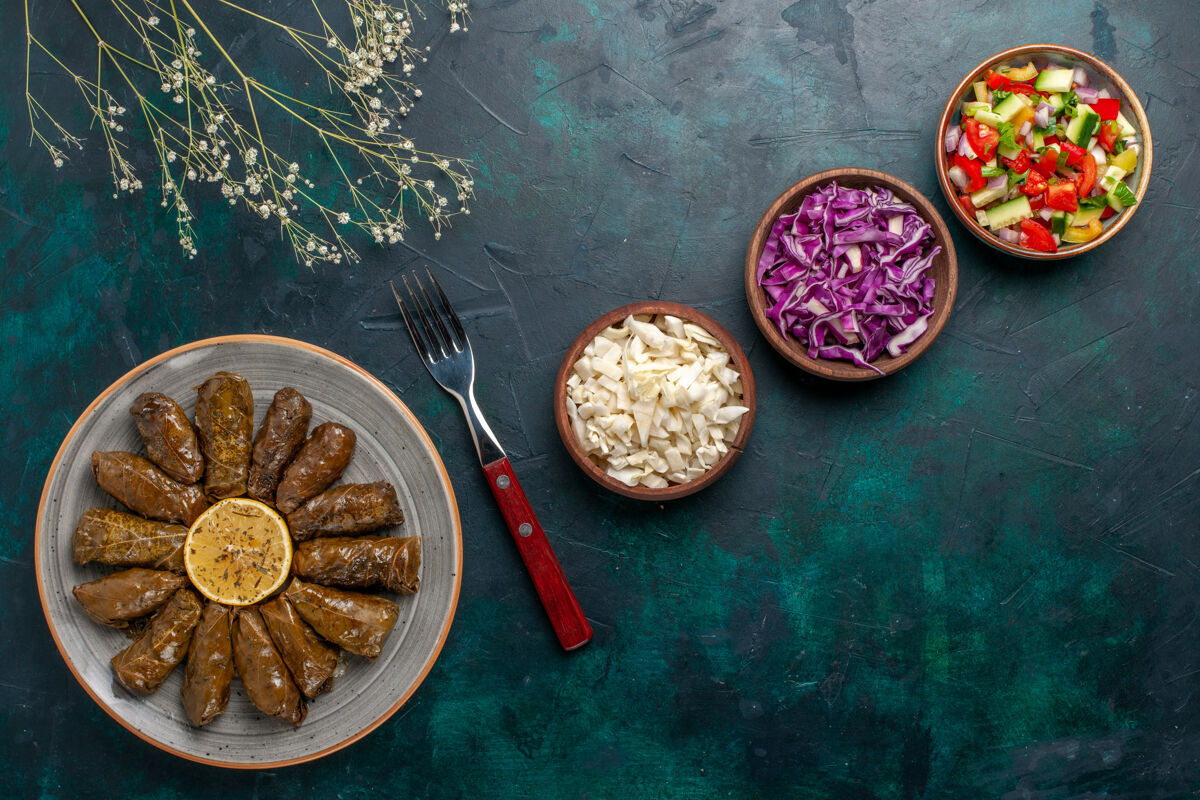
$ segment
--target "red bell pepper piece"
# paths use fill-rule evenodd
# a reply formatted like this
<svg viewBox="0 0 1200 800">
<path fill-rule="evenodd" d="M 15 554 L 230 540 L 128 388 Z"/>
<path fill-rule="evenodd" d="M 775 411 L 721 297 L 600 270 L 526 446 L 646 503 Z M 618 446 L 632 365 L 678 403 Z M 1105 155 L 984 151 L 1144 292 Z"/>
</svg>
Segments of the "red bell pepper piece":
<svg viewBox="0 0 1200 800">
<path fill-rule="evenodd" d="M 1066 162 L 1067 166 L 1073 166 L 1079 162 L 1087 152 L 1085 149 L 1067 141 L 1064 141 L 1059 143 L 1067 154 Z"/>
<path fill-rule="evenodd" d="M 1021 187 L 1021 191 L 1026 195 L 1032 197 L 1039 195 L 1046 191 L 1048 184 L 1045 176 L 1038 169 L 1031 169 L 1028 174 L 1024 183 Z"/>
<path fill-rule="evenodd" d="M 1115 210 L 1110 206 L 1106 206 L 1100 215 L 1100 219 L 1107 219 L 1115 215 Z"/>
<path fill-rule="evenodd" d="M 958 196 L 958 202 L 967 213 L 969 215 L 973 218 L 975 215 L 977 210 L 968 194 L 963 194 Z"/>
<path fill-rule="evenodd" d="M 1046 191 L 1046 206 L 1057 210 L 1073 212 L 1078 210 L 1078 196 L 1075 184 L 1069 181 L 1060 181 L 1049 186 Z"/>
<path fill-rule="evenodd" d="M 1059 151 L 1055 148 L 1047 148 L 1039 159 L 1033 163 L 1033 169 L 1040 173 L 1047 178 L 1055 173 L 1057 166 Z"/>
<path fill-rule="evenodd" d="M 966 172 L 969 178 L 968 184 L 966 188 L 967 192 L 973 192 L 978 191 L 986 186 L 987 181 L 981 174 L 983 162 L 956 153 L 954 158 L 955 164 Z"/>
<path fill-rule="evenodd" d="M 1095 101 L 1090 105 L 1104 121 L 1115 121 L 1120 109 L 1120 99 L 1116 98 L 1103 98 Z"/>
<path fill-rule="evenodd" d="M 1008 87 L 1013 83 L 1012 80 L 999 73 L 989 70 L 987 74 L 986 81 L 988 87 L 993 90 L 1000 89 L 1008 90 Z"/>
<path fill-rule="evenodd" d="M 1021 221 L 1021 228 L 1019 240 L 1020 246 L 1030 249 L 1048 252 L 1054 252 L 1058 249 L 1050 231 L 1033 220 L 1026 219 Z"/>
<path fill-rule="evenodd" d="M 1112 152 L 1117 136 L 1117 127 L 1115 122 L 1109 122 L 1101 126 L 1097 134 L 1098 142 L 1101 147 L 1107 152 Z"/>
<path fill-rule="evenodd" d="M 1001 158 L 1001 163 L 1008 168 L 1019 174 L 1027 172 L 1031 167 L 1031 163 L 1029 158 L 1025 151 L 1021 151 L 1016 158 L 1011 159 Z"/>
<path fill-rule="evenodd" d="M 1044 194 L 1040 194 L 1030 198 L 1030 206 L 1032 211 L 1038 211 L 1046 205 Z"/>
<path fill-rule="evenodd" d="M 1076 183 L 1079 197 L 1086 197 L 1093 187 L 1095 182 L 1097 172 L 1097 168 L 1094 157 L 1089 153 L 1084 156 L 1078 164 L 1081 173 Z"/>
<path fill-rule="evenodd" d="M 980 123 L 971 117 L 964 121 L 964 127 L 970 147 L 982 161 L 990 161 L 995 154 L 999 141 L 999 133 L 996 129 Z"/>
</svg>

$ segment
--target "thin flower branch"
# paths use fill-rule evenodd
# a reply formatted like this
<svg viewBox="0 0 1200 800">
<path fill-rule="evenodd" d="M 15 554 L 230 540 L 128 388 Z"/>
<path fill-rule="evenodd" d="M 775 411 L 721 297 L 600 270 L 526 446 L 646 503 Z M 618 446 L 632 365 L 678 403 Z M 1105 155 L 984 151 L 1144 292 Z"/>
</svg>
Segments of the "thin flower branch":
<svg viewBox="0 0 1200 800">
<path fill-rule="evenodd" d="M 355 261 L 359 258 L 344 234 L 356 229 L 378 243 L 402 241 L 410 226 L 405 213 L 420 213 L 438 237 L 454 215 L 468 213 L 474 187 L 470 163 L 421 149 L 400 130 L 403 120 L 423 93 L 410 78 L 428 52 L 413 42 L 414 25 L 426 16 L 411 0 L 344 0 L 348 30 L 344 36 L 312 0 L 319 31 L 301 30 L 230 0 L 216 0 L 225 9 L 245 16 L 248 22 L 277 27 L 327 82 L 329 101 L 300 99 L 260 78 L 232 56 L 203 15 L 209 9 L 189 0 L 109 0 L 114 13 L 102 17 L 119 28 L 108 39 L 76 0 L 69 3 L 96 40 L 95 79 L 86 78 L 53 52 L 30 28 L 30 0 L 26 0 L 26 96 L 32 142 L 44 147 L 56 167 L 62 167 L 72 150 L 82 150 L 85 142 L 57 121 L 31 91 L 29 77 L 33 56 L 47 58 L 70 77 L 80 92 L 107 153 L 115 197 L 144 188 L 128 152 L 126 108 L 119 95 L 138 111 L 154 150 L 163 207 L 175 216 L 180 245 L 188 257 L 198 254 L 192 206 L 184 196 L 197 194 L 193 184 L 214 183 L 222 199 L 266 220 L 273 220 L 303 263 Z M 334 165 L 336 177 L 319 183 L 300 169 L 301 158 L 274 147 L 264 135 L 259 115 L 269 110 L 301 125 Z M 450 31 L 466 30 L 468 16 L 466 0 L 441 0 L 450 16 Z M 202 42 L 207 42 L 235 77 L 222 82 L 203 58 Z M 136 54 L 114 44 L 132 31 L 141 47 Z"/>
</svg>

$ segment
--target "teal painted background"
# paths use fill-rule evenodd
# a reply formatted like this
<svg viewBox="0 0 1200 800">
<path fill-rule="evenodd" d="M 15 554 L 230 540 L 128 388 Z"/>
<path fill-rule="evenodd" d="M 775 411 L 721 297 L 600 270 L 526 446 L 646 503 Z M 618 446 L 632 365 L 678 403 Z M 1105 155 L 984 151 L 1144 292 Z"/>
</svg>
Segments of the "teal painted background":
<svg viewBox="0 0 1200 800">
<path fill-rule="evenodd" d="M 204 197 L 197 201 L 201 255 L 185 262 L 154 194 L 113 202 L 98 160 L 55 170 L 26 144 L 20 2 L 1 3 L 0 184 L 0 431 L 0 789 L 8 796 L 166 798 L 226 796 L 406 797 L 1167 798 L 1200 794 L 1200 455 L 1198 322 L 1200 26 L 1196 3 L 992 2 L 477 1 L 469 33 L 448 38 L 437 14 L 423 29 L 433 52 L 420 77 L 427 96 L 408 124 L 414 135 L 480 161 L 477 204 L 440 243 L 421 232 L 405 248 L 365 249 L 363 264 L 312 271 L 294 264 L 273 230 Z M 467 548 L 461 604 L 443 656 L 410 704 L 362 742 L 311 765 L 256 773 L 226 772 L 173 759 L 138 740 L 95 707 L 62 664 L 41 616 L 33 573 L 32 532 L 40 488 L 57 445 L 86 403 L 135 363 L 186 341 L 235 332 L 266 332 L 312 341 L 357 361 L 397 390 L 427 427 L 455 477 Z M 758 214 L 783 187 L 811 172 L 847 163 L 884 169 L 911 181 L 946 212 L 931 161 L 935 121 L 952 86 L 990 52 L 1048 38 L 1106 58 L 1138 90 L 1154 128 L 1155 166 L 1147 201 L 1121 235 L 1094 255 L 1041 267 L 996 256 L 951 221 L 962 277 L 956 309 L 938 343 L 905 373 L 865 386 L 835 386 L 804 379 L 764 344 L 747 313 L 741 283 L 742 252 Z M 550 420 L 551 380 L 569 341 L 601 311 L 647 297 L 695 304 L 725 324 L 747 349 L 760 386 L 759 418 L 746 456 L 710 491 L 660 508 L 605 495 L 570 464 Z M 431 266 L 466 317 L 481 365 L 480 394 L 596 630 L 596 642 L 575 655 L 559 652 L 480 475 L 459 413 L 421 369 L 393 311 L 385 281 L 423 263 Z M 237 50 L 272 78 L 299 88 L 305 79 L 276 39 L 254 29 L 237 36 Z M 64 49 L 88 43 L 63 2 L 34 2 L 35 25 Z M 34 86 L 73 108 L 64 79 L 37 73 Z"/>
</svg>

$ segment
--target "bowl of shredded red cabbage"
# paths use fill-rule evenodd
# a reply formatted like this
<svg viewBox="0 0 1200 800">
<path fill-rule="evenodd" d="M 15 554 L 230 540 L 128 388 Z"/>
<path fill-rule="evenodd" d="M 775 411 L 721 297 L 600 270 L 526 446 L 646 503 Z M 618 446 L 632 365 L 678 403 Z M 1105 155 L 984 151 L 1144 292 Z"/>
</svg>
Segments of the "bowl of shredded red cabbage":
<svg viewBox="0 0 1200 800">
<path fill-rule="evenodd" d="M 747 297 L 759 328 L 775 348 L 790 361 L 815 374 L 841 380 L 870 380 L 899 370 L 916 358 L 940 332 L 952 305 L 957 282 L 956 255 L 944 222 L 926 198 L 909 185 L 881 172 L 859 169 L 830 171 L 806 178 L 782 194 L 764 215 L 752 239 L 746 262 Z"/>
</svg>

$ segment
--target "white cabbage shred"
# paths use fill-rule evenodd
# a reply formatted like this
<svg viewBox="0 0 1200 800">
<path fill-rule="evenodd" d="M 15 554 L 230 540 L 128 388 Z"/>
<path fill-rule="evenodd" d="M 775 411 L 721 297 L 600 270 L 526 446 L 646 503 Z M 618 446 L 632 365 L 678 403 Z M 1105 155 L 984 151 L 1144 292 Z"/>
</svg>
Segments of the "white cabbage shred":
<svg viewBox="0 0 1200 800">
<path fill-rule="evenodd" d="M 712 468 L 728 450 L 748 409 L 740 404 L 743 392 L 740 378 L 721 342 L 700 326 L 669 315 L 627 317 L 621 324 L 605 328 L 584 350 L 567 382 L 566 410 L 575 436 L 584 449 L 609 475 L 627 485 L 660 488 L 693 480 Z"/>
</svg>

